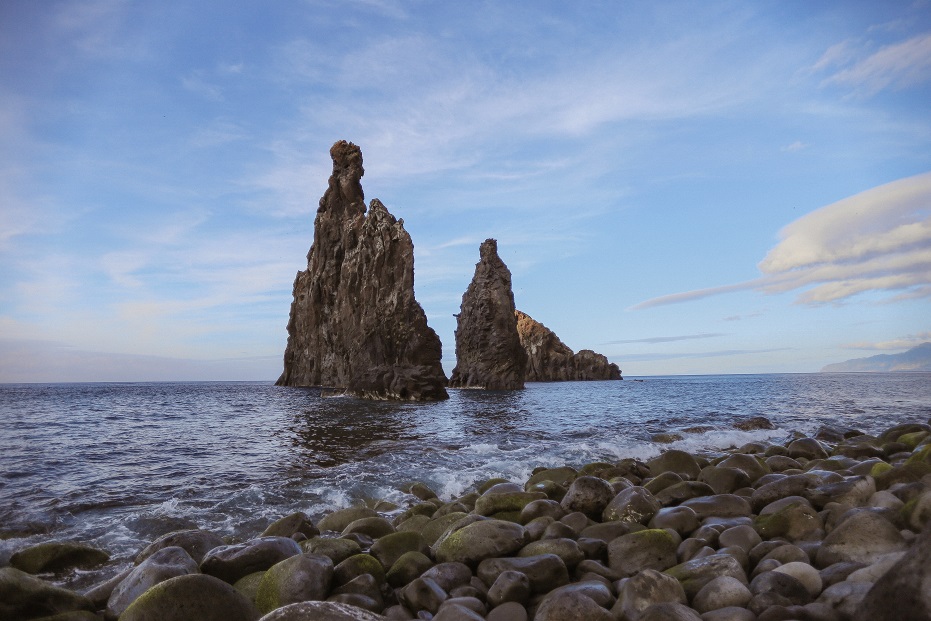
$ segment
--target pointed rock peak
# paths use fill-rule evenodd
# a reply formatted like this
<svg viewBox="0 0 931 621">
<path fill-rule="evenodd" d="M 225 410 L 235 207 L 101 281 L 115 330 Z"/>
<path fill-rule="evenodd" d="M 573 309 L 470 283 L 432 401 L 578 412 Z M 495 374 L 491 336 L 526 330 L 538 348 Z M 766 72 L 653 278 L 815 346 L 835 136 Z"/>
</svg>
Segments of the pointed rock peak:
<svg viewBox="0 0 931 621">
<path fill-rule="evenodd" d="M 309 251 L 307 269 L 296 275 L 288 327 L 289 338 L 284 358 L 284 370 L 277 384 L 292 386 L 321 386 L 372 399 L 437 400 L 448 398 L 441 361 L 441 343 L 435 332 L 427 325 L 426 316 L 414 297 L 414 246 L 400 219 L 395 219 L 378 199 L 373 199 L 367 216 L 360 179 L 363 174 L 361 149 L 349 142 L 341 141 L 332 146 L 333 170 L 314 223 L 314 241 Z"/>
<path fill-rule="evenodd" d="M 476 265 L 474 276 L 463 297 L 455 334 L 457 364 L 450 380 L 450 387 L 467 388 L 482 388 L 492 390 L 507 390 L 523 388 L 524 382 L 525 353 L 518 338 L 510 271 L 497 254 L 497 242 L 493 239 L 488 239 L 480 245 L 480 260 Z"/>
<path fill-rule="evenodd" d="M 360 181 L 364 173 L 361 149 L 356 145 L 341 139 L 331 147 L 330 154 L 333 161 L 333 170 L 329 179 L 328 188 L 319 202 L 318 213 L 328 212 L 339 216 L 347 214 L 354 215 L 365 213 L 364 195 Z"/>
<path fill-rule="evenodd" d="M 488 262 L 496 260 L 500 261 L 497 252 L 497 242 L 495 239 L 489 238 L 482 243 L 480 247 L 480 260 L 484 262 Z"/>
</svg>

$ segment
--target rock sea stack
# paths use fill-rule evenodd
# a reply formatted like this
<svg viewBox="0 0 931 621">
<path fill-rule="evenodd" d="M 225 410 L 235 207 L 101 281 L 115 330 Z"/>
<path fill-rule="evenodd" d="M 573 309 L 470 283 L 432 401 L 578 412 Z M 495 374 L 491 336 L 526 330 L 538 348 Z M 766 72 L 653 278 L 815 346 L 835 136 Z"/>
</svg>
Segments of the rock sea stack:
<svg viewBox="0 0 931 621">
<path fill-rule="evenodd" d="M 427 324 L 426 315 L 414 296 L 413 243 L 401 220 L 396 219 L 378 199 L 372 199 L 367 212 L 360 180 L 364 173 L 360 147 L 342 140 L 332 146 L 333 171 L 315 217 L 313 242 L 307 257 L 307 269 L 298 273 L 294 283 L 283 372 L 276 384 L 282 386 L 324 386 L 339 392 L 372 399 L 439 400 L 448 398 L 441 362 L 441 341 Z"/>
<path fill-rule="evenodd" d="M 522 348 L 526 351 L 527 357 L 525 380 L 532 382 L 573 381 L 584 380 L 622 380 L 621 371 L 617 365 L 609 362 L 605 356 L 588 349 L 581 350 L 577 353 L 562 342 L 554 332 L 525 313 L 515 310 L 517 330 Z"/>
<path fill-rule="evenodd" d="M 523 389 L 526 360 L 526 354 L 520 343 L 517 331 L 514 301 L 510 271 L 497 254 L 497 240 L 487 239 L 480 245 L 480 260 L 477 264 L 473 278 L 463 297 L 455 333 L 457 364 L 453 371 L 449 385 L 458 388 L 479 388 L 491 390 Z"/>
</svg>

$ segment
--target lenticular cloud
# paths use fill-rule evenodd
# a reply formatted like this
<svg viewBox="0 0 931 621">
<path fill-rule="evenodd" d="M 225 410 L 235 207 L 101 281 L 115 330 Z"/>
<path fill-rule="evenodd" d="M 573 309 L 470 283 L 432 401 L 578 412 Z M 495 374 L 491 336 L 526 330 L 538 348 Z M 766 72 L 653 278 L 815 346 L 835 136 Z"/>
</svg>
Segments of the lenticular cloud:
<svg viewBox="0 0 931 621">
<path fill-rule="evenodd" d="M 633 306 L 634 310 L 688 301 L 739 290 L 755 289 L 772 294 L 800 290 L 799 302 L 809 304 L 835 302 L 869 291 L 898 291 L 897 299 L 931 297 L 931 171 L 870 189 L 814 211 L 789 224 L 780 231 L 780 241 L 758 265 L 763 276 L 751 281 L 656 297 Z"/>
<path fill-rule="evenodd" d="M 764 291 L 774 293 L 809 287 L 798 299 L 804 303 L 831 302 L 872 290 L 903 290 L 923 287 L 931 283 L 931 171 L 876 187 L 819 209 L 787 225 L 780 233 L 781 240 L 758 265 L 764 276 L 754 284 Z"/>
</svg>

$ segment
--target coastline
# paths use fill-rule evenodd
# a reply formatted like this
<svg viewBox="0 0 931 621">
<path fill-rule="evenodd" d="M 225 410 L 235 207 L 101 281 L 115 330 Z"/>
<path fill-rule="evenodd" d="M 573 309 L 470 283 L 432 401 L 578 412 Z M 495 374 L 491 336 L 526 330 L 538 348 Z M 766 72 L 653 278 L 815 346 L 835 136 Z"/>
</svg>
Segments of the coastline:
<svg viewBox="0 0 931 621">
<path fill-rule="evenodd" d="M 779 619 L 782 613 L 843 620 L 881 600 L 881 587 L 929 536 L 920 536 L 931 514 L 931 428 L 922 420 L 871 436 L 850 429 L 824 427 L 811 437 L 788 437 L 785 442 L 759 441 L 728 451 L 695 455 L 673 448 L 650 460 L 623 459 L 592 464 L 535 469 L 523 485 L 492 479 L 473 491 L 440 500 L 426 484 L 414 485 L 405 504 L 381 501 L 333 512 L 312 523 L 305 514 L 286 516 L 247 542 L 229 543 L 197 529 L 188 541 L 169 535 L 154 543 L 176 555 L 162 564 L 185 568 L 140 599 L 121 619 L 133 619 L 141 607 L 185 601 L 178 585 L 193 581 L 221 582 L 232 588 L 216 592 L 247 619 L 313 619 L 326 605 L 301 604 L 288 613 L 287 603 L 307 597 L 307 592 L 285 594 L 288 572 L 303 571 L 317 576 L 311 599 L 335 602 L 355 616 L 331 618 L 413 618 L 421 609 L 438 618 L 510 618 L 563 619 L 561 610 L 585 611 L 581 618 L 649 618 L 649 607 L 685 618 Z M 79 596 L 63 598 L 92 614 L 105 609 L 119 585 L 114 579 Z M 11 565 L 36 570 L 43 584 L 7 566 L 0 571 L 39 588 L 56 575 L 27 560 L 37 556 L 27 549 L 12 556 Z M 73 572 L 75 555 L 62 554 L 49 566 Z M 137 582 L 153 571 L 142 564 L 132 571 Z M 242 557 L 257 556 L 266 547 L 261 563 L 243 565 Z M 659 584 L 663 601 L 649 600 Z M 94 564 L 103 557 L 84 550 Z M 205 551 L 203 540 L 218 544 Z"/>
</svg>

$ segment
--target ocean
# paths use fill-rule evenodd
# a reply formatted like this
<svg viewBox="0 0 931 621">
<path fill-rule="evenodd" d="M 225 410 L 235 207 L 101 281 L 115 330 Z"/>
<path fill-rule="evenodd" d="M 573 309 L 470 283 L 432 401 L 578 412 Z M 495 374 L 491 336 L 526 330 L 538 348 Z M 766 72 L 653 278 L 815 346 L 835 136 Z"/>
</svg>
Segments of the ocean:
<svg viewBox="0 0 931 621">
<path fill-rule="evenodd" d="M 445 499 L 465 492 L 478 482 L 497 476 L 522 483 L 536 466 L 574 465 L 631 457 L 646 459 L 669 447 L 711 452 L 762 439 L 783 440 L 794 432 L 813 434 L 822 425 L 849 427 L 872 433 L 905 421 L 927 422 L 931 414 L 931 374 L 775 374 L 628 378 L 622 381 L 529 384 L 525 390 L 506 392 L 451 390 L 449 401 L 428 404 L 366 401 L 348 397 L 322 398 L 319 389 L 284 388 L 265 383 L 154 383 L 0 384 L 0 565 L 16 550 L 44 540 L 80 541 L 107 550 L 113 558 L 106 567 L 66 578 L 73 587 L 90 584 L 125 567 L 148 542 L 172 530 L 201 527 L 236 541 L 257 536 L 271 521 L 298 510 L 315 519 L 338 508 L 384 499 L 400 504 L 412 498 L 402 491 L 414 481 L 423 481 Z M 766 417 L 777 428 L 741 431 L 735 425 L 756 415 Z M 682 438 L 671 443 L 653 441 L 660 433 Z"/>
</svg>

